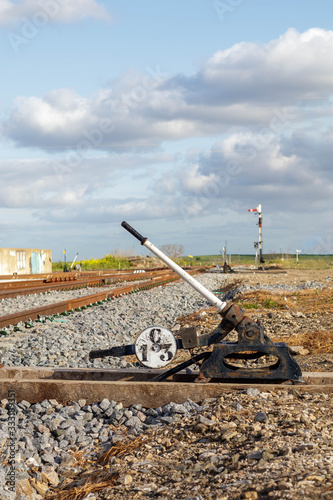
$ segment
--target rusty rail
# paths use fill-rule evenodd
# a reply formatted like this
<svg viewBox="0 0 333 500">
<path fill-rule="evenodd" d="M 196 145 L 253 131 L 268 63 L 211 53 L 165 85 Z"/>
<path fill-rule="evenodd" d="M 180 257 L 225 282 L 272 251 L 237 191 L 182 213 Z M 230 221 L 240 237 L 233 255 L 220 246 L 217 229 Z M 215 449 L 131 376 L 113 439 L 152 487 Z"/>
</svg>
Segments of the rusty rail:
<svg viewBox="0 0 333 500">
<path fill-rule="evenodd" d="M 179 276 L 170 270 L 168 273 L 164 274 L 162 278 L 155 276 L 151 280 L 129 285 L 111 290 L 101 292 L 94 294 L 90 294 L 80 298 L 70 299 L 36 308 L 0 316 L 0 329 L 12 325 L 16 325 L 20 322 L 27 322 L 38 319 L 41 316 L 48 316 L 80 309 L 91 304 L 96 304 L 101 301 L 108 299 L 112 300 L 120 296 L 125 295 L 143 290 L 146 290 L 156 286 L 161 286 L 173 281 L 179 280 Z M 192 273 L 198 272 L 197 270 L 193 270 Z"/>
<path fill-rule="evenodd" d="M 161 277 L 166 274 L 170 273 L 169 269 L 162 271 L 153 271 L 142 274 L 137 273 L 115 274 L 110 274 L 98 276 L 94 276 L 77 279 L 76 276 L 69 280 L 62 281 L 57 278 L 49 278 L 45 280 L 37 280 L 35 281 L 29 280 L 22 282 L 0 283 L 0 299 L 14 298 L 18 296 L 33 294 L 43 293 L 55 290 L 62 290 L 82 288 L 92 286 L 105 286 L 112 284 L 120 283 L 126 281 L 137 281 L 149 278 Z"/>
<path fill-rule="evenodd" d="M 32 287 L 18 288 L 0 291 L 0 300 L 3 299 L 14 298 L 18 296 L 22 296 L 34 294 L 44 293 L 54 291 L 82 288 L 92 286 L 100 286 L 105 284 L 101 280 L 97 278 L 88 282 L 86 281 L 76 281 L 60 283 L 49 283 L 37 286 Z"/>
<path fill-rule="evenodd" d="M 42 280 L 43 282 L 49 279 L 53 280 L 57 279 L 61 281 L 67 281 L 73 279 L 73 277 L 86 278 L 97 276 L 112 275 L 116 276 L 120 276 L 124 274 L 136 274 L 137 269 L 105 269 L 101 270 L 83 271 L 76 272 L 72 271 L 67 273 L 62 272 L 58 272 L 34 274 L 22 274 L 0 275 L 0 283 L 4 280 L 10 280 L 11 283 L 28 281 L 33 282 L 37 280 Z M 154 272 L 164 271 L 168 271 L 168 268 L 164 267 L 156 267 L 152 268 L 142 268 L 145 273 Z M 191 266 L 192 269 L 201 269 L 201 266 Z"/>
</svg>

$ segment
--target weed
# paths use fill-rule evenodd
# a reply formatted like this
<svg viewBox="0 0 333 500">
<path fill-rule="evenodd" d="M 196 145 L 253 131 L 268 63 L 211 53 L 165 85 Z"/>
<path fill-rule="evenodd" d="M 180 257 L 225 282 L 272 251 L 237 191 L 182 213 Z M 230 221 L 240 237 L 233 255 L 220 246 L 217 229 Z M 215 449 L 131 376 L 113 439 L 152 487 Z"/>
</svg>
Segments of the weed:
<svg viewBox="0 0 333 500">
<path fill-rule="evenodd" d="M 282 307 L 280 303 L 272 299 L 269 298 L 265 300 L 263 304 L 265 308 L 280 308 Z"/>
<path fill-rule="evenodd" d="M 244 304 L 240 304 L 240 308 L 241 307 L 244 309 L 256 309 L 260 306 L 258 304 L 252 303 L 244 303 L 246 304 L 242 303 Z"/>
</svg>

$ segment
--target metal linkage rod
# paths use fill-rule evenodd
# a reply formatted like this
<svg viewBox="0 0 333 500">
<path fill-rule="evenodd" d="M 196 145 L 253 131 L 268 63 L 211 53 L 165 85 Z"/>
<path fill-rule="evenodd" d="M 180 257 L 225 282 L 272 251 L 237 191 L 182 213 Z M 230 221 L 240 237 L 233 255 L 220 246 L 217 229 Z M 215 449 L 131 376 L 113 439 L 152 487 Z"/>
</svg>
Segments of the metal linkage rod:
<svg viewBox="0 0 333 500">
<path fill-rule="evenodd" d="M 144 237 L 128 224 L 127 222 L 123 221 L 121 225 L 141 242 L 141 244 L 147 248 L 178 274 L 181 278 L 189 284 L 197 291 L 220 312 L 223 310 L 227 303 L 220 300 L 211 292 L 207 289 L 194 278 L 174 262 L 161 251 L 146 238 Z"/>
</svg>

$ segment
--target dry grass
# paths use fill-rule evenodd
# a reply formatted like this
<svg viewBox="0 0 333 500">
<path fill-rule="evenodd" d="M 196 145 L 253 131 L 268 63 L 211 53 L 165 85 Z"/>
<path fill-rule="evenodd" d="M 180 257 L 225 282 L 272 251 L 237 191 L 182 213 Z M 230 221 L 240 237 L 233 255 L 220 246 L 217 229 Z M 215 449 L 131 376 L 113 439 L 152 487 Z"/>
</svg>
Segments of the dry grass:
<svg viewBox="0 0 333 500">
<path fill-rule="evenodd" d="M 290 337 L 278 338 L 272 337 L 273 342 L 280 342 L 278 341 L 286 342 L 290 346 L 298 346 L 300 345 L 306 349 L 312 354 L 333 354 L 333 333 L 325 330 L 317 330 L 319 331 L 308 332 L 303 334 L 291 335 Z"/>
<path fill-rule="evenodd" d="M 80 478 L 73 481 L 60 488 L 60 490 L 47 495 L 44 499 L 51 500 L 81 500 L 86 497 L 90 493 L 97 493 L 106 488 L 115 486 L 119 475 L 106 469 L 99 469 L 101 470 L 85 471 Z"/>
<path fill-rule="evenodd" d="M 131 442 L 126 442 L 126 446 L 124 443 L 120 442 L 116 444 L 99 457 L 97 462 L 104 464 L 108 463 L 112 457 L 119 457 L 130 454 L 134 450 L 140 448 L 146 441 L 146 439 L 143 435 Z"/>
<path fill-rule="evenodd" d="M 5 437 L 2 442 L 0 449 L 0 454 L 1 454 L 5 444 L 7 440 L 7 438 Z"/>
<path fill-rule="evenodd" d="M 285 309 L 293 304 L 291 299 L 292 293 L 288 298 L 288 294 L 283 294 L 283 295 L 275 293 L 262 291 L 258 291 L 254 292 L 250 292 L 242 294 L 241 298 L 234 300 L 238 305 L 246 309 L 252 308 L 248 306 L 254 306 L 259 309 L 270 309 L 274 308 L 279 309 Z"/>
<path fill-rule="evenodd" d="M 333 312 L 333 289 L 312 289 L 298 292 L 286 292 L 282 294 L 262 291 L 251 292 L 243 294 L 240 299 L 236 300 L 240 306 L 244 306 L 245 308 L 250 304 L 256 305 L 260 309 L 271 309 L 268 303 L 274 303 L 276 309 L 287 309 L 310 313 L 321 311 Z"/>
<path fill-rule="evenodd" d="M 259 310 L 269 310 L 264 304 L 268 301 L 279 303 L 278 309 L 286 309 L 291 312 L 298 311 L 304 314 L 318 314 L 320 319 L 320 314 L 324 312 L 333 315 L 333 289 L 312 289 L 294 293 L 290 292 L 282 295 L 268 292 L 253 292 L 246 294 L 241 298 L 244 304 L 255 303 L 259 305 Z M 311 354 L 333 354 L 333 334 L 331 330 L 314 329 L 310 332 L 292 334 L 287 338 L 271 337 L 274 342 L 283 341 L 292 346 L 302 345 L 304 348 L 308 349 Z"/>
<path fill-rule="evenodd" d="M 133 450 L 140 448 L 147 439 L 143 436 L 136 439 L 117 443 L 104 453 L 95 461 L 90 461 L 85 459 L 85 452 L 74 453 L 73 455 L 77 462 L 75 465 L 82 468 L 82 472 L 74 473 L 72 477 L 64 481 L 61 486 L 54 489 L 46 495 L 45 500 L 81 500 L 86 497 L 89 493 L 97 493 L 106 488 L 115 487 L 119 478 L 119 472 L 111 468 L 110 460 L 113 456 L 117 458 L 131 454 Z"/>
<path fill-rule="evenodd" d="M 295 304 L 300 311 L 304 312 L 315 312 L 324 311 L 329 312 L 333 314 L 333 289 L 326 290 L 318 289 L 316 290 L 312 290 L 300 292 L 300 293 L 295 295 L 296 299 Z"/>
<path fill-rule="evenodd" d="M 251 316 L 261 313 L 282 311 L 282 314 L 289 312 L 301 312 L 306 315 L 310 314 L 314 314 L 320 318 L 320 314 L 324 312 L 333 315 L 333 289 L 312 289 L 294 293 L 290 292 L 282 294 L 262 291 L 250 292 L 242 295 L 240 299 L 236 301 L 241 306 L 245 307 L 246 315 Z M 329 330 L 318 329 L 318 325 L 314 324 L 314 327 L 311 332 L 292 334 L 288 337 L 279 338 L 271 335 L 271 339 L 275 342 L 283 341 L 292 346 L 300 345 L 309 350 L 311 354 L 329 354 L 333 353 L 333 333 Z M 206 333 L 210 331 L 218 325 L 222 318 L 216 312 L 214 307 L 202 311 L 196 312 L 187 316 L 183 316 L 177 320 L 182 326 L 196 326 L 199 332 Z M 311 323 L 311 317 L 307 320 Z"/>
</svg>

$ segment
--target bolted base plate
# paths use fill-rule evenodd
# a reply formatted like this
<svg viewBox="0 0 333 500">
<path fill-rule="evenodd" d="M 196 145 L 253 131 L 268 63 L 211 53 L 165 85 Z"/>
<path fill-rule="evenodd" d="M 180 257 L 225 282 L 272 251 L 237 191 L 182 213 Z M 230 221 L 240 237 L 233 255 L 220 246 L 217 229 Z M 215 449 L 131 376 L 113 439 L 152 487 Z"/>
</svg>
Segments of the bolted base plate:
<svg viewBox="0 0 333 500">
<path fill-rule="evenodd" d="M 200 370 L 200 374 L 206 378 L 227 378 L 230 380 L 236 379 L 251 380 L 266 380 L 270 381 L 289 380 L 298 383 L 303 382 L 301 369 L 298 364 L 290 355 L 288 346 L 284 343 L 267 344 L 246 344 L 229 342 L 226 342 L 215 345 L 211 355 L 202 364 Z M 272 365 L 255 368 L 236 366 L 229 363 L 228 358 L 233 358 L 246 360 L 259 358 L 266 355 L 271 355 L 276 358 L 276 362 Z"/>
</svg>

